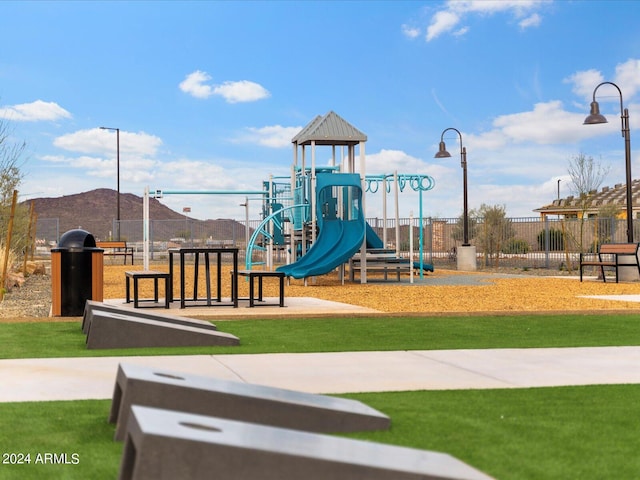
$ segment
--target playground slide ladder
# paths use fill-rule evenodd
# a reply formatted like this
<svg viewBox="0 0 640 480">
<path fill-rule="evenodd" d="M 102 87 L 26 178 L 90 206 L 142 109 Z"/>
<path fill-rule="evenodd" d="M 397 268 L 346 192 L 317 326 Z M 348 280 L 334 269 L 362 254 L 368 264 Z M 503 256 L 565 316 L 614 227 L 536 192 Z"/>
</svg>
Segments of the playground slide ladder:
<svg viewBox="0 0 640 480">
<path fill-rule="evenodd" d="M 288 210 L 305 209 L 310 206 L 307 204 L 296 204 L 298 205 L 287 206 L 273 212 L 262 221 L 254 231 L 250 238 L 249 243 L 247 246 L 245 262 L 245 268 L 250 271 L 254 265 L 262 265 L 266 262 L 261 261 L 255 262 L 253 260 L 253 255 L 254 251 L 266 251 L 266 247 L 262 246 L 257 243 L 257 239 L 262 235 L 265 239 L 269 241 L 273 239 L 273 235 L 269 231 L 268 227 L 271 222 L 275 228 L 283 228 L 278 215 Z"/>
</svg>

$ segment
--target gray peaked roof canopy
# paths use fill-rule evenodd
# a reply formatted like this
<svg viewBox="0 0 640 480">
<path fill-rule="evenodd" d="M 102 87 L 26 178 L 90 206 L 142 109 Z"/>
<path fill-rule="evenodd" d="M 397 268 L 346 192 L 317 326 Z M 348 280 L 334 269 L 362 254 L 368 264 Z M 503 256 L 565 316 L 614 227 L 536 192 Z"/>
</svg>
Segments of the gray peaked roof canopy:
<svg viewBox="0 0 640 480">
<path fill-rule="evenodd" d="M 292 139 L 292 143 L 299 145 L 309 145 L 314 141 L 316 145 L 356 145 L 367 140 L 367 136 L 346 121 L 334 112 L 330 111 L 325 116 L 317 116 Z"/>
</svg>

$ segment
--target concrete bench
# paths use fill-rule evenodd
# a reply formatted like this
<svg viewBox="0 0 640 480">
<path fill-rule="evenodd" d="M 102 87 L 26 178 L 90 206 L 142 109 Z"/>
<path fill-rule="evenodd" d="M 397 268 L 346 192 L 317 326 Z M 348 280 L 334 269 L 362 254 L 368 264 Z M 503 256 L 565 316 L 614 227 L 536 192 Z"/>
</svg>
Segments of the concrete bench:
<svg viewBox="0 0 640 480">
<path fill-rule="evenodd" d="M 285 275 L 283 272 L 262 270 L 239 270 L 237 273 L 237 277 L 241 277 L 248 278 L 249 282 L 249 307 L 272 305 L 267 303 L 262 303 L 256 304 L 256 301 L 263 302 L 263 279 L 271 277 L 279 279 L 279 307 L 284 307 L 284 283 Z M 255 279 L 258 279 L 258 292 L 257 297 L 255 290 Z M 235 276 L 233 271 L 231 271 L 231 280 L 233 285 Z M 234 289 L 232 284 L 232 291 L 237 292 L 237 289 Z"/>
<path fill-rule="evenodd" d="M 170 308 L 170 290 L 171 274 L 164 272 L 145 270 L 140 271 L 125 271 L 126 285 L 126 303 L 131 303 L 130 286 L 131 280 L 133 280 L 133 298 L 134 308 L 140 308 L 140 302 L 152 302 L 157 305 L 159 296 L 158 287 L 158 280 L 163 279 L 165 282 L 165 295 L 164 306 L 166 309 Z M 139 279 L 153 279 L 154 283 L 154 296 L 153 300 L 149 299 L 140 300 L 139 295 Z"/>
<path fill-rule="evenodd" d="M 133 404 L 188 412 L 263 424 L 316 432 L 344 432 L 387 429 L 391 423 L 389 417 L 359 401 L 225 380 L 169 371 L 163 369 L 127 364 L 119 364 L 109 418 L 110 423 L 116 423 L 115 440 L 124 439 L 128 418 Z"/>
<path fill-rule="evenodd" d="M 201 480 L 215 478 L 230 480 L 258 479 L 263 480 L 352 480 L 356 479 L 379 480 L 422 480 L 426 479 L 489 480 L 489 476 L 448 454 L 280 428 L 135 405 L 132 409 L 119 470 L 119 480 L 169 480 L 180 479 Z"/>
<path fill-rule="evenodd" d="M 601 268 L 600 269 L 603 280 L 606 284 L 605 267 L 615 269 L 615 279 L 617 284 L 619 279 L 619 268 L 622 266 L 635 266 L 638 270 L 640 276 L 640 264 L 638 258 L 638 253 L 639 243 L 613 243 L 611 244 L 601 244 L 597 255 L 597 259 L 593 258 L 593 254 L 580 254 L 580 280 L 582 283 L 583 277 L 583 269 L 587 266 L 593 266 Z M 626 262 L 622 263 L 620 258 L 627 258 Z"/>
</svg>

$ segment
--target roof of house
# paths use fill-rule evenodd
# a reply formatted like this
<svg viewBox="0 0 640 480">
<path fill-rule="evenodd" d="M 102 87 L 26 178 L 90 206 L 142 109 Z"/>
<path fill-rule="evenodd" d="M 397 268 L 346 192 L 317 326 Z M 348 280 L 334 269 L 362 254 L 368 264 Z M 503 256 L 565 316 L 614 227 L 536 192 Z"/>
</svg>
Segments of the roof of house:
<svg viewBox="0 0 640 480">
<path fill-rule="evenodd" d="M 612 205 L 622 209 L 626 207 L 626 184 L 617 184 L 613 187 L 604 187 L 599 191 L 594 190 L 589 193 L 587 210 L 597 210 L 603 207 Z M 544 213 L 563 211 L 574 211 L 582 209 L 579 197 L 569 196 L 568 197 L 554 200 L 552 203 L 536 209 L 533 211 Z M 640 179 L 632 180 L 631 186 L 632 196 L 632 205 L 636 208 L 640 209 Z"/>
</svg>

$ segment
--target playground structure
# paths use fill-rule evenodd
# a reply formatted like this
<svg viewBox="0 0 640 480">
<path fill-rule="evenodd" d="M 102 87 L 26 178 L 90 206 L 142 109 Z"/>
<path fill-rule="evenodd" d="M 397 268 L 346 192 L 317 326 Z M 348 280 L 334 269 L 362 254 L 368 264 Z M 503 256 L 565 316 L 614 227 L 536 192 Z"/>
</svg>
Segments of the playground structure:
<svg viewBox="0 0 640 480">
<path fill-rule="evenodd" d="M 398 217 L 398 193 L 408 186 L 420 193 L 420 219 L 422 223 L 422 192 L 432 189 L 435 183 L 431 176 L 419 174 L 366 175 L 364 144 L 368 137 L 331 111 L 324 116 L 317 116 L 293 138 L 294 158 L 289 183 L 279 183 L 273 179 L 264 185 L 270 193 L 264 197 L 263 221 L 253 234 L 247 247 L 246 266 L 248 270 L 254 266 L 253 255 L 255 249 L 267 250 L 266 260 L 267 268 L 272 268 L 273 246 L 287 245 L 287 264 L 276 269 L 294 278 L 306 278 L 325 274 L 342 267 L 355 255 L 359 255 L 362 283 L 367 283 L 366 272 L 367 252 L 374 251 L 379 254 L 385 250 L 387 260 L 397 268 L 405 263 L 411 270 L 414 266 L 421 274 L 425 271 L 433 271 L 433 267 L 423 262 L 422 228 L 420 230 L 419 261 L 414 263 L 409 259 L 400 258 L 398 238 L 394 254 L 387 251 L 386 228 L 381 239 L 365 220 L 365 193 L 376 193 L 382 184 L 384 216 L 386 220 L 386 195 L 395 184 L 396 218 Z M 331 146 L 331 165 L 317 167 L 316 146 Z M 341 162 L 337 162 L 337 147 L 340 147 Z M 356 168 L 356 152 L 359 158 L 359 172 Z M 267 242 L 258 243 L 261 237 Z M 307 166 L 309 155 L 311 166 Z"/>
<path fill-rule="evenodd" d="M 190 191 L 156 190 L 154 196 L 159 197 L 169 194 L 251 195 L 262 201 L 262 221 L 247 240 L 245 260 L 247 271 L 260 265 L 269 270 L 274 269 L 274 256 L 285 257 L 285 262 L 276 269 L 293 278 L 304 279 L 329 273 L 339 267 L 344 280 L 344 265 L 354 256 L 358 257 L 361 283 L 367 283 L 367 253 L 382 254 L 394 268 L 404 268 L 410 271 L 412 280 L 414 268 L 422 275 L 424 271 L 433 271 L 433 265 L 424 264 L 422 227 L 419 232 L 419 260 L 413 263 L 413 247 L 408 258 L 401 258 L 397 227 L 395 242 L 388 242 L 385 226 L 381 238 L 367 222 L 365 216 L 366 194 L 383 193 L 383 211 L 385 221 L 387 216 L 387 195 L 393 188 L 395 195 L 395 216 L 398 220 L 398 194 L 408 186 L 419 193 L 419 219 L 422 226 L 422 193 L 432 189 L 435 183 L 432 177 L 422 174 L 402 174 L 366 175 L 365 146 L 368 137 L 332 111 L 323 116 L 317 116 L 292 139 L 294 157 L 290 177 L 272 177 L 263 183 L 263 189 L 251 191 Z M 320 146 L 331 147 L 330 165 L 318 166 L 316 149 Z M 148 188 L 145 192 L 145 212 L 144 251 L 148 252 Z M 388 243 L 395 243 L 395 249 L 386 249 Z M 249 197 L 246 196 L 247 218 Z M 148 263 L 148 253 L 146 253 L 145 268 Z"/>
</svg>

